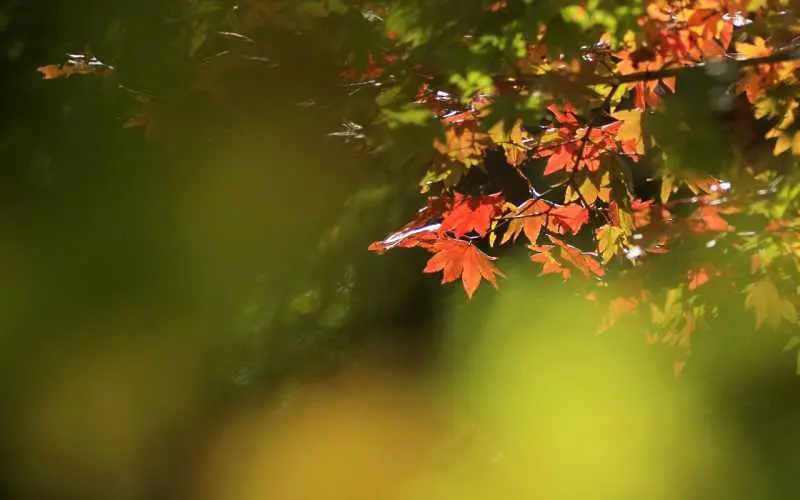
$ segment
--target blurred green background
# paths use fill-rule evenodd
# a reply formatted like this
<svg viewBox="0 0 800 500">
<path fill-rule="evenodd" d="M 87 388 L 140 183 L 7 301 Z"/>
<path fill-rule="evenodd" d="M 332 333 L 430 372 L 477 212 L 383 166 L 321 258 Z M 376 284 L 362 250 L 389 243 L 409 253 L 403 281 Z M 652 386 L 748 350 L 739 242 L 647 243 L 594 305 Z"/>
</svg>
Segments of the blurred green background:
<svg viewBox="0 0 800 500">
<path fill-rule="evenodd" d="M 195 69 L 215 49 L 213 37 L 194 55 L 198 13 L 211 4 L 203 29 L 210 33 L 232 5 L 195 2 L 2 1 L 0 5 L 1 108 L 5 119 L 0 130 L 0 377 L 2 381 L 0 491 L 4 498 L 69 499 L 216 499 L 507 498 L 794 498 L 800 485 L 800 404 L 794 354 L 781 354 L 781 338 L 751 331 L 752 318 L 735 310 L 697 338 L 691 365 L 680 380 L 672 379 L 671 355 L 645 344 L 636 320 L 614 335 L 595 336 L 598 314 L 556 279 L 539 279 L 522 254 L 516 270 L 510 255 L 501 292 L 483 288 L 469 305 L 458 287 L 440 287 L 437 278 L 420 273 L 426 255 L 408 252 L 379 257 L 366 252 L 367 244 L 408 218 L 419 203 L 415 186 L 328 133 L 340 129 L 347 92 L 333 82 L 320 38 L 286 41 L 287 33 L 271 33 L 271 55 L 285 62 L 278 70 L 255 59 L 226 73 L 236 89 L 218 100 L 190 89 Z M 156 138 L 122 126 L 138 107 L 117 80 L 78 76 L 46 82 L 34 69 L 87 49 L 118 70 L 126 87 L 151 95 Z M 318 104 L 298 107 L 312 97 Z"/>
</svg>

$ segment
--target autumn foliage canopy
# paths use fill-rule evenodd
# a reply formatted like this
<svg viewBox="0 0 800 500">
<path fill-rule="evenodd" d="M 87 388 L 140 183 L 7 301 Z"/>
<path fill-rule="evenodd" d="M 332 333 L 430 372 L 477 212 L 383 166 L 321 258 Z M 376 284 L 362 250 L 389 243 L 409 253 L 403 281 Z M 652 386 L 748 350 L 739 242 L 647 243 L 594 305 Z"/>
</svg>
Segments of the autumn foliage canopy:
<svg viewBox="0 0 800 500">
<path fill-rule="evenodd" d="M 309 1 L 253 0 L 240 3 L 225 32 L 257 43 L 264 27 L 317 33 L 351 107 L 344 107 L 344 136 L 360 154 L 372 156 L 379 167 L 420 188 L 420 209 L 403 226 L 391 228 L 368 248 L 378 254 L 409 249 L 431 254 L 422 273 L 440 273 L 442 283 L 460 282 L 470 298 L 484 281 L 502 289 L 502 279 L 530 279 L 503 273 L 503 259 L 514 251 L 526 252 L 536 272 L 581 284 L 588 304 L 606 310 L 605 330 L 627 315 L 645 316 L 652 327 L 646 338 L 689 353 L 692 335 L 732 300 L 752 311 L 755 327 L 774 328 L 797 324 L 800 298 L 796 284 L 800 276 L 799 195 L 800 123 L 795 122 L 800 101 L 800 2 L 793 0 L 550 0 L 450 1 L 392 0 L 369 2 L 354 0 Z M 87 72 L 109 77 L 125 73 L 84 55 L 62 64 L 38 68 L 47 80 Z M 204 88 L 232 65 L 224 55 L 198 63 L 195 86 Z M 127 126 L 149 128 L 146 98 Z"/>
</svg>

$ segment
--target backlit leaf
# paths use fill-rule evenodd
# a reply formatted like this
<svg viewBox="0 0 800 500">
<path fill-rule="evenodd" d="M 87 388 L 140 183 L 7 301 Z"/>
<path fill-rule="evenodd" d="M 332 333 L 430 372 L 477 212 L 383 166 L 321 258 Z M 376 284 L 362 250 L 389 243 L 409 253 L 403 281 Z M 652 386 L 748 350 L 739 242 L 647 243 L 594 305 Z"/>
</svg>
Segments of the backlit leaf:
<svg viewBox="0 0 800 500">
<path fill-rule="evenodd" d="M 747 286 L 744 291 L 746 295 L 745 304 L 746 309 L 752 309 L 756 316 L 756 328 L 761 328 L 766 322 L 775 329 L 779 326 L 782 320 L 794 324 L 797 320 L 797 315 L 796 310 L 792 303 L 781 297 L 778 290 L 767 276 L 762 279 Z"/>
<path fill-rule="evenodd" d="M 491 262 L 494 258 L 487 255 L 470 243 L 459 239 L 446 239 L 435 242 L 432 248 L 433 254 L 422 271 L 426 273 L 443 272 L 442 283 L 448 283 L 461 278 L 466 293 L 471 299 L 481 280 L 485 279 L 497 288 L 496 276 L 504 276 Z"/>
<path fill-rule="evenodd" d="M 621 244 L 625 237 L 626 233 L 622 228 L 610 225 L 604 225 L 597 230 L 597 234 L 598 250 L 600 253 L 603 263 L 607 263 L 617 254 Z"/>
<path fill-rule="evenodd" d="M 501 240 L 501 245 L 506 243 L 510 240 L 515 242 L 520 233 L 524 233 L 531 244 L 535 244 L 546 222 L 551 206 L 543 200 L 528 200 L 510 215 L 511 218 Z"/>
<path fill-rule="evenodd" d="M 52 65 L 48 65 L 42 66 L 36 69 L 43 75 L 43 79 L 55 79 L 65 75 L 66 74 L 59 65 Z"/>
<path fill-rule="evenodd" d="M 612 116 L 618 120 L 622 121 L 622 125 L 616 135 L 617 139 L 621 141 L 630 140 L 635 141 L 636 147 L 636 152 L 640 154 L 644 154 L 644 141 L 642 137 L 642 128 L 641 124 L 642 110 L 625 110 L 612 113 Z"/>
<path fill-rule="evenodd" d="M 457 238 L 474 231 L 480 236 L 484 236 L 488 233 L 493 217 L 498 214 L 503 203 L 502 195 L 498 194 L 479 196 L 467 196 L 456 192 L 452 209 L 443 217 L 441 229 L 452 232 Z"/>
<path fill-rule="evenodd" d="M 673 175 L 667 174 L 662 177 L 662 182 L 660 190 L 660 201 L 663 203 L 667 203 L 674 189 L 674 183 L 675 179 Z"/>
<path fill-rule="evenodd" d="M 573 203 L 567 205 L 555 208 L 550 211 L 551 219 L 557 228 L 559 232 L 564 233 L 568 231 L 576 235 L 580 230 L 589 220 L 589 211 L 579 203 Z"/>
</svg>

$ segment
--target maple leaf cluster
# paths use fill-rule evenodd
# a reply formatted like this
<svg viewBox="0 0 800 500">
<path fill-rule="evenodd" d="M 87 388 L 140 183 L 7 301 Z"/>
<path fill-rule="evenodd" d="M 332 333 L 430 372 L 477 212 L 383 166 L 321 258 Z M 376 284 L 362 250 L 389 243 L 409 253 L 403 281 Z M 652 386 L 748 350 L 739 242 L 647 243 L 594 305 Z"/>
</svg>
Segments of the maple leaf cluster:
<svg viewBox="0 0 800 500">
<path fill-rule="evenodd" d="M 541 274 L 588 278 L 588 286 L 611 291 L 608 276 L 641 276 L 642 262 L 706 239 L 705 252 L 713 252 L 716 245 L 742 252 L 754 252 L 761 240 L 760 231 L 738 232 L 731 216 L 763 215 L 761 228 L 773 227 L 784 238 L 795 240 L 774 221 L 780 220 L 760 197 L 778 181 L 747 162 L 731 164 L 735 186 L 721 175 L 668 167 L 673 160 L 669 142 L 677 139 L 658 134 L 654 117 L 670 107 L 664 97 L 694 90 L 680 88 L 680 75 L 725 63 L 732 64 L 739 76 L 725 92 L 748 101 L 753 118 L 776 120 L 764 139 L 776 138 L 775 156 L 789 150 L 800 156 L 800 130 L 793 124 L 798 106 L 797 47 L 781 48 L 762 34 L 771 28 L 772 3 L 719 0 L 677 1 L 649 1 L 636 29 L 617 37 L 607 32 L 595 46 L 574 59 L 548 56 L 546 25 L 531 36 L 526 53 L 513 76 L 492 75 L 492 85 L 466 100 L 438 99 L 439 92 L 426 83 L 417 102 L 425 104 L 444 127 L 445 141 L 434 141 L 430 163 L 442 172 L 442 165 L 458 165 L 459 176 L 428 175 L 423 192 L 429 192 L 432 179 L 442 185 L 439 195 L 429 194 L 429 205 L 406 227 L 369 247 L 380 253 L 394 247 L 419 247 L 433 253 L 423 272 L 443 272 L 443 284 L 461 279 L 470 298 L 483 277 L 497 288 L 496 276 L 502 276 L 489 249 L 516 242 L 523 234 L 533 262 L 541 265 Z M 691 334 L 716 312 L 716 307 L 702 297 L 704 290 L 726 281 L 728 290 L 746 295 L 746 307 L 756 311 L 757 326 L 796 322 L 795 299 L 787 298 L 788 288 L 775 285 L 777 268 L 799 257 L 785 246 L 771 253 L 772 261 L 745 271 L 707 261 L 688 264 L 673 287 L 655 294 L 639 279 L 637 293 L 618 295 L 604 301 L 609 310 L 603 329 L 608 329 L 622 317 L 648 311 L 657 331 L 648 332 L 648 339 L 689 351 Z M 459 178 L 480 164 L 490 150 L 503 150 L 508 165 L 530 189 L 532 197 L 515 206 L 499 194 L 470 197 L 458 192 Z M 550 123 L 546 126 L 531 126 L 516 118 L 491 122 L 493 102 L 512 92 L 524 99 L 547 96 L 541 109 Z M 665 167 L 650 175 L 660 188 L 655 198 L 639 199 L 630 172 L 655 159 Z M 591 234 L 595 245 L 578 249 L 573 238 L 584 230 Z M 534 188 L 531 177 L 552 179 L 542 195 Z M 692 123 L 676 123 L 681 134 L 696 134 Z M 759 26 L 759 36 L 737 31 L 750 24 Z M 503 12 L 508 6 L 503 1 L 492 6 L 492 12 Z M 800 29 L 800 19 L 792 17 L 794 29 Z M 556 93 L 560 84 L 568 97 Z M 597 303 L 597 292 L 587 294 Z"/>
<path fill-rule="evenodd" d="M 757 327 L 797 324 L 798 292 L 786 277 L 800 278 L 800 179 L 792 172 L 800 156 L 800 126 L 795 120 L 800 104 L 800 43 L 800 5 L 797 1 L 709 0 L 645 0 L 641 8 L 603 10 L 605 2 L 484 2 L 445 12 L 440 6 L 389 0 L 370 2 L 368 16 L 361 2 L 319 2 L 310 17 L 288 0 L 246 3 L 236 29 L 253 38 L 263 23 L 283 23 L 292 31 L 309 31 L 324 15 L 368 22 L 358 29 L 382 37 L 375 47 L 343 42 L 336 75 L 353 94 L 367 88 L 376 93 L 369 150 L 383 152 L 408 146 L 402 141 L 381 141 L 411 130 L 424 150 L 420 188 L 425 206 L 405 225 L 368 247 L 378 254 L 397 248 L 418 249 L 432 254 L 422 272 L 440 273 L 443 284 L 459 281 L 471 299 L 483 280 L 498 288 L 500 248 L 522 242 L 542 274 L 584 281 L 587 297 L 607 312 L 604 330 L 637 314 L 649 318 L 648 340 L 690 351 L 692 333 L 718 314 L 718 296 L 743 295 L 742 305 L 755 313 Z M 502 153 L 509 173 L 529 195 L 521 200 L 503 188 L 467 189 L 467 181 L 493 151 Z M 78 73 L 107 74 L 110 70 L 93 57 L 71 58 L 67 63 L 38 68 L 46 80 Z M 648 284 L 649 271 L 679 252 L 690 255 L 658 290 Z M 195 85 L 218 95 L 212 72 L 231 69 L 218 62 L 204 65 Z M 706 167 L 731 144 L 725 166 Z M 739 121 L 723 126 L 720 116 L 735 109 Z M 746 129 L 757 146 L 739 144 L 740 129 Z M 128 127 L 150 122 L 146 112 L 128 122 Z M 345 41 L 350 34 L 342 32 L 332 38 Z M 767 143 L 767 155 L 753 153 Z"/>
<path fill-rule="evenodd" d="M 558 138 L 555 144 L 538 149 L 531 158 L 548 158 L 544 171 L 544 176 L 561 171 L 572 172 L 578 170 L 587 170 L 591 172 L 597 172 L 601 167 L 601 160 L 604 156 L 615 153 L 630 156 L 635 162 L 637 158 L 637 139 L 618 140 L 617 135 L 624 121 L 616 121 L 608 125 L 595 127 L 583 126 L 577 117 L 577 112 L 571 104 L 567 103 L 561 111 L 554 104 L 548 107 L 559 125 L 557 130 Z"/>
</svg>

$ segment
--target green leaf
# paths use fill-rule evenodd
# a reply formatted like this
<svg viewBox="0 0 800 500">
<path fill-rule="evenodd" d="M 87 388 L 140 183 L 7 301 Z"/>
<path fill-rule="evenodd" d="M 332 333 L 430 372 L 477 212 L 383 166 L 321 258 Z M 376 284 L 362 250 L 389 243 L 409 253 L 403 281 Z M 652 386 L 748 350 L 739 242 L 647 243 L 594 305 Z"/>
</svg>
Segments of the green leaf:
<svg viewBox="0 0 800 500">
<path fill-rule="evenodd" d="M 392 109 L 384 108 L 381 111 L 381 115 L 380 122 L 384 123 L 391 129 L 395 129 L 403 125 L 416 125 L 423 126 L 433 119 L 431 111 L 426 107 L 412 103 L 399 108 Z"/>
<path fill-rule="evenodd" d="M 497 123 L 503 123 L 503 131 L 507 134 L 520 120 L 525 124 L 530 124 L 539 122 L 542 115 L 542 108 L 540 99 L 536 96 L 532 96 L 528 97 L 517 94 L 501 94 L 494 99 L 487 115 L 481 121 L 480 127 L 482 132 L 489 132 Z"/>
<path fill-rule="evenodd" d="M 786 345 L 783 349 L 784 352 L 800 347 L 800 337 L 794 336 L 789 339 L 789 340 Z"/>
<path fill-rule="evenodd" d="M 454 84 L 459 89 L 461 93 L 462 100 L 470 101 L 475 95 L 481 92 L 485 92 L 490 90 L 493 84 L 491 76 L 483 72 L 475 70 L 469 70 L 465 75 L 455 74 L 450 77 L 450 83 Z"/>
<path fill-rule="evenodd" d="M 194 56 L 200 48 L 205 42 L 207 38 L 207 32 L 208 28 L 206 22 L 201 22 L 195 27 L 193 31 L 189 49 L 189 57 Z"/>
</svg>

